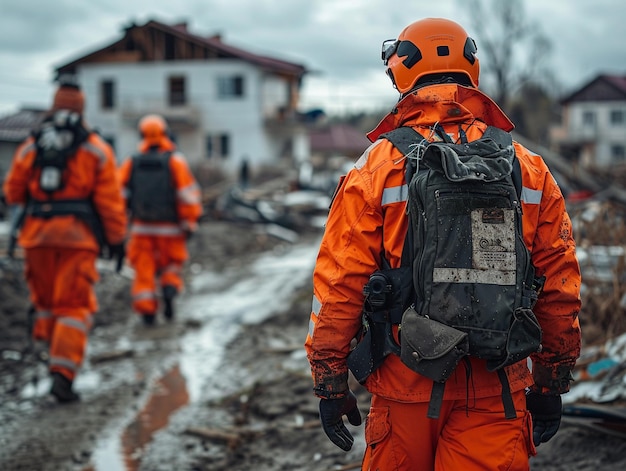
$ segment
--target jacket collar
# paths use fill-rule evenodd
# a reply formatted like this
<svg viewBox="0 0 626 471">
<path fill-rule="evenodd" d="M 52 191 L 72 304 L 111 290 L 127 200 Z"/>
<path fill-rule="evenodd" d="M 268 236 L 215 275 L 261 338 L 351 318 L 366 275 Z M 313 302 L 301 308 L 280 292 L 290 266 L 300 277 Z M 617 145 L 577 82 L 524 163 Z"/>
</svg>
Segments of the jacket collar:
<svg viewBox="0 0 626 471">
<path fill-rule="evenodd" d="M 476 88 L 463 86 L 456 84 L 438 84 L 423 87 L 407 95 L 400 100 L 392 111 L 383 118 L 374 130 L 370 131 L 367 136 L 371 142 L 375 141 L 384 133 L 405 125 L 432 125 L 437 122 L 443 124 L 478 119 L 489 125 L 508 131 L 513 129 L 514 125 L 497 104 L 488 96 Z"/>
</svg>

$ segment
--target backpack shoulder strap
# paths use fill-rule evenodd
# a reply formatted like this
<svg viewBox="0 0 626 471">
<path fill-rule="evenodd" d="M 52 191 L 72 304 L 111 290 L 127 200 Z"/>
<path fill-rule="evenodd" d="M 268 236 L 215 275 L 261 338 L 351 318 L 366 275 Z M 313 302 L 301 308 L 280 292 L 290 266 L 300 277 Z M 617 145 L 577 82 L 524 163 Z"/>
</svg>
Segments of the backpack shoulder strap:
<svg viewBox="0 0 626 471">
<path fill-rule="evenodd" d="M 425 138 L 413 128 L 406 126 L 402 126 L 380 135 L 380 137 L 388 140 L 405 155 L 409 154 L 412 151 L 415 144 L 425 140 Z"/>
<path fill-rule="evenodd" d="M 499 147 L 504 148 L 510 146 L 513 142 L 512 137 L 510 133 L 494 126 L 488 126 L 483 134 L 481 138 L 484 139 L 490 138 L 497 143 Z"/>
<path fill-rule="evenodd" d="M 513 169 L 511 175 L 515 188 L 518 198 L 521 202 L 522 185 L 522 181 L 521 166 L 517 157 L 515 154 L 513 161 Z"/>
<path fill-rule="evenodd" d="M 403 126 L 383 134 L 379 137 L 389 140 L 403 155 L 407 156 L 415 151 L 415 146 L 428 141 L 425 138 L 413 128 L 407 126 Z M 411 179 L 417 168 L 415 159 L 407 159 L 406 168 L 406 180 L 407 184 L 410 183 Z"/>
<path fill-rule="evenodd" d="M 408 156 L 415 150 L 415 146 L 423 143 L 427 144 L 426 139 L 413 128 L 407 126 L 403 126 L 383 134 L 379 137 L 389 140 L 404 156 Z M 409 223 L 401 258 L 401 267 L 411 267 L 412 263 L 411 259 L 412 249 L 412 225 Z M 408 186 L 418 168 L 417 159 L 407 158 L 405 165 L 405 179 Z"/>
</svg>

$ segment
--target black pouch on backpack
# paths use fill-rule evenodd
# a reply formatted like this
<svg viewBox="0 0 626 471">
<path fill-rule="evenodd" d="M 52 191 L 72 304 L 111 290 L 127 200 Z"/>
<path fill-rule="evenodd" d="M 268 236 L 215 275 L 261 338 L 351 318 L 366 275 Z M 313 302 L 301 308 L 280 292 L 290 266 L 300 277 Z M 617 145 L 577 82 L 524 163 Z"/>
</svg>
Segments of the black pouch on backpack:
<svg viewBox="0 0 626 471">
<path fill-rule="evenodd" d="M 522 308 L 518 308 L 514 313 L 513 319 L 507 337 L 506 351 L 504 356 L 499 360 L 487 360 L 487 370 L 494 371 L 505 366 L 513 364 L 526 358 L 532 353 L 541 351 L 542 331 L 540 325 L 531 309 Z"/>
<path fill-rule="evenodd" d="M 469 353 L 469 343 L 467 333 L 418 314 L 412 306 L 403 313 L 400 333 L 401 361 L 412 370 L 437 382 L 443 382 L 450 376 L 461 359 Z"/>
</svg>

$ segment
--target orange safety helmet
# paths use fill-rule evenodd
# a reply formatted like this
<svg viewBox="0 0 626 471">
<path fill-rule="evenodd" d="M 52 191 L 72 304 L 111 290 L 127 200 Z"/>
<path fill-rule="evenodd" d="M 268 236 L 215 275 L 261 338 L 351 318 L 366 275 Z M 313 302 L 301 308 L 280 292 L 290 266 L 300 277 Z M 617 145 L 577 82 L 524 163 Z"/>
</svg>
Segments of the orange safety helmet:
<svg viewBox="0 0 626 471">
<path fill-rule="evenodd" d="M 143 140 L 149 145 L 159 145 L 164 139 L 168 139 L 168 127 L 164 118 L 156 114 L 149 114 L 140 119 L 138 126 L 139 131 Z"/>
<path fill-rule="evenodd" d="M 479 62 L 475 54 L 477 50 L 475 42 L 460 25 L 450 20 L 439 18 L 429 18 L 413 22 L 402 31 L 397 40 L 388 40 L 383 42 L 382 58 L 387 68 L 387 72 L 398 91 L 403 94 L 411 90 L 422 77 L 433 74 L 463 74 L 468 77 L 474 87 L 478 87 L 479 77 Z"/>
</svg>

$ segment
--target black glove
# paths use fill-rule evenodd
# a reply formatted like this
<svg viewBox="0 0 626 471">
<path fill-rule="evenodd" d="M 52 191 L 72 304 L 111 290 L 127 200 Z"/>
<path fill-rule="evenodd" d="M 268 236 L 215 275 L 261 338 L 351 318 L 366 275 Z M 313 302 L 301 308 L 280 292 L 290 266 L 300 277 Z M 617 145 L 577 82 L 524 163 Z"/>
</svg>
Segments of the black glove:
<svg viewBox="0 0 626 471">
<path fill-rule="evenodd" d="M 108 259 L 113 259 L 117 260 L 116 268 L 116 272 L 120 273 L 125 255 L 125 246 L 123 242 L 119 244 L 110 244 L 108 247 Z"/>
<path fill-rule="evenodd" d="M 357 407 L 357 399 L 350 390 L 345 397 L 334 399 L 321 399 L 319 406 L 321 424 L 325 433 L 334 444 L 345 451 L 349 451 L 354 441 L 353 437 L 349 432 L 343 422 L 343 415 L 346 415 L 350 423 L 356 426 L 362 423 L 361 415 Z"/>
<path fill-rule="evenodd" d="M 548 441 L 555 435 L 559 428 L 562 414 L 562 401 L 560 395 L 545 395 L 534 392 L 529 392 L 526 396 L 526 402 L 527 408 L 531 413 L 533 425 L 533 441 L 535 446 L 539 446 L 540 444 Z"/>
</svg>

